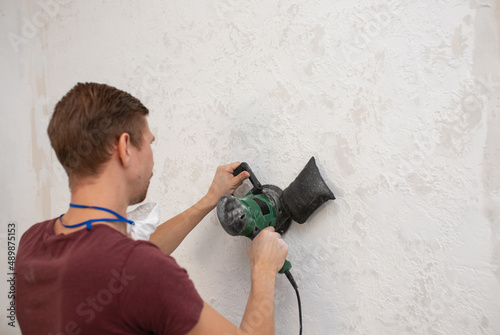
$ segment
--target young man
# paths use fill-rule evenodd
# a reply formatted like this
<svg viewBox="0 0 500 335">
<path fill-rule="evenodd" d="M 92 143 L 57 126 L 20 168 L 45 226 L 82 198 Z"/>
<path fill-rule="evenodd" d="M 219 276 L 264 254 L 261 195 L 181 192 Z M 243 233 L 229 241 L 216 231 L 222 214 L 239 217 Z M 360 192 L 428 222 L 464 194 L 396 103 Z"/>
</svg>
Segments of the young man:
<svg viewBox="0 0 500 335">
<path fill-rule="evenodd" d="M 288 248 L 278 234 L 271 228 L 263 230 L 254 240 L 248 250 L 251 266 L 252 286 L 240 328 L 236 327 L 201 299 L 186 272 L 169 255 L 214 206 L 222 195 L 232 193 L 249 175 L 245 171 L 235 177 L 231 174 L 239 162 L 218 167 L 213 181 L 206 195 L 192 207 L 159 226 L 148 241 L 134 241 L 126 236 L 128 221 L 126 217 L 127 206 L 142 202 L 145 198 L 154 166 L 151 144 L 154 140 L 147 121 L 148 110 L 134 96 L 107 85 L 87 83 L 75 85 L 57 104 L 48 128 L 51 144 L 68 175 L 71 192 L 71 203 L 68 211 L 59 217 L 36 224 L 27 230 L 20 241 L 16 264 L 17 279 L 16 311 L 22 332 L 26 334 L 161 334 L 217 335 L 232 334 L 274 334 L 274 291 L 276 274 L 284 263 Z"/>
</svg>

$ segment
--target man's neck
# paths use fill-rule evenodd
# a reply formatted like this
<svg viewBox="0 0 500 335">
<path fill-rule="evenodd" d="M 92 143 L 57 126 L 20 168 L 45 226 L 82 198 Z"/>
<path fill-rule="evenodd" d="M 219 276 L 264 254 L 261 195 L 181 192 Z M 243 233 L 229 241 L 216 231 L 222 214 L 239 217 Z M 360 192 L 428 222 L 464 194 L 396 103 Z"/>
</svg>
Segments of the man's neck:
<svg viewBox="0 0 500 335">
<path fill-rule="evenodd" d="M 126 216 L 126 212 L 128 205 L 127 199 L 123 198 L 123 194 L 117 194 L 116 190 L 105 187 L 93 187 L 93 185 L 85 185 L 87 186 L 82 186 L 73 191 L 71 195 L 71 203 L 80 205 L 91 206 L 97 206 L 107 208 L 114 211 L 123 216 Z"/>
<path fill-rule="evenodd" d="M 87 206 L 96 206 L 109 209 L 125 217 L 128 204 L 125 191 L 119 186 L 97 180 L 92 182 L 82 183 L 73 187 L 71 197 L 71 204 Z M 70 207 L 67 212 L 63 215 L 62 220 L 63 226 L 58 219 L 54 227 L 56 233 L 67 234 L 78 230 L 85 229 L 85 226 L 70 228 L 64 227 L 65 226 L 77 224 L 91 219 L 118 218 L 111 213 L 93 208 L 78 208 Z M 105 224 L 121 232 L 126 235 L 127 227 L 127 223 L 123 222 L 97 222 L 93 224 Z"/>
</svg>

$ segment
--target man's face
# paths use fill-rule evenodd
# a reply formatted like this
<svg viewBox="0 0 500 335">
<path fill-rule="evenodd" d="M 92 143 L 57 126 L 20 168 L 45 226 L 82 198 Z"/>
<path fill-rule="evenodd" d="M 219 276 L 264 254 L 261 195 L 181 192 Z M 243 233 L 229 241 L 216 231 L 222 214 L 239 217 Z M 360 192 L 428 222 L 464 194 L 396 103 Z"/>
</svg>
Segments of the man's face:
<svg viewBox="0 0 500 335">
<path fill-rule="evenodd" d="M 136 158 L 134 162 L 137 168 L 137 173 L 134 177 L 132 189 L 132 194 L 128 205 L 133 205 L 141 202 L 145 200 L 152 175 L 153 175 L 153 169 L 154 163 L 151 145 L 155 139 L 154 135 L 151 132 L 146 117 L 145 119 L 145 126 L 143 130 L 143 139 L 141 149 L 135 148 Z"/>
</svg>

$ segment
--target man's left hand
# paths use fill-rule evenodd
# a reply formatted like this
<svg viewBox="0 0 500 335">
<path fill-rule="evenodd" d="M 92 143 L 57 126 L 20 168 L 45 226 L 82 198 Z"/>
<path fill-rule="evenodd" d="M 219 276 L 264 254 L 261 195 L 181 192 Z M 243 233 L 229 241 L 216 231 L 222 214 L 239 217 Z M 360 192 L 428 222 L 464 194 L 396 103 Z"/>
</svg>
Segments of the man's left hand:
<svg viewBox="0 0 500 335">
<path fill-rule="evenodd" d="M 226 194 L 231 194 L 251 175 L 246 171 L 242 172 L 236 176 L 233 175 L 234 170 L 240 165 L 240 162 L 236 162 L 225 165 L 218 166 L 217 170 L 211 185 L 208 191 L 206 197 L 210 200 L 211 205 L 215 206 L 220 197 Z"/>
</svg>

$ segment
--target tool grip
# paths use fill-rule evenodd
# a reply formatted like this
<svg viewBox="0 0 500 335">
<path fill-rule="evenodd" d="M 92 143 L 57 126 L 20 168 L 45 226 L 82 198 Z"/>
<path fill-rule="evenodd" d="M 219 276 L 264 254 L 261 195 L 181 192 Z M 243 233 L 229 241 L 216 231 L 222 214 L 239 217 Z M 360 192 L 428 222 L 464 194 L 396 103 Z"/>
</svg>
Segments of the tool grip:
<svg viewBox="0 0 500 335">
<path fill-rule="evenodd" d="M 262 186 L 248 164 L 246 162 L 242 162 L 233 172 L 233 175 L 236 176 L 240 174 L 241 172 L 245 171 L 249 172 L 250 176 L 250 180 L 253 186 L 252 193 L 254 194 L 258 194 L 262 193 Z"/>
<path fill-rule="evenodd" d="M 292 267 L 291 263 L 287 260 L 285 260 L 285 262 L 283 266 L 280 270 L 279 273 L 281 273 L 281 274 L 286 272 L 286 271 L 291 269 Z"/>
</svg>

